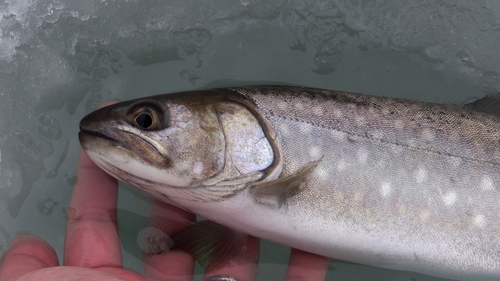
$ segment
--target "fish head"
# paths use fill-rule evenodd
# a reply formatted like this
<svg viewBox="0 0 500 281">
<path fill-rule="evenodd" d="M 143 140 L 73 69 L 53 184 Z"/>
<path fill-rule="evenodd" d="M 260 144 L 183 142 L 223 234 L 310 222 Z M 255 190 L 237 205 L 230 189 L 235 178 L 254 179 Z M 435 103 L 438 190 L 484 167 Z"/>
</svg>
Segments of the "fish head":
<svg viewBox="0 0 500 281">
<path fill-rule="evenodd" d="M 94 161 L 105 170 L 115 175 L 118 169 L 130 176 L 138 177 L 175 187 L 189 186 L 194 181 L 210 178 L 222 170 L 224 163 L 225 142 L 212 101 L 207 97 L 199 96 L 195 97 L 174 96 L 160 96 L 124 102 L 111 105 L 92 112 L 81 120 L 79 138 L 83 148 Z"/>
<path fill-rule="evenodd" d="M 92 160 L 104 170 L 116 178 L 129 183 L 162 200 L 175 194 L 210 201 L 226 198 L 263 175 L 263 171 L 273 163 L 274 155 L 270 143 L 263 132 L 257 119 L 245 105 L 228 99 L 226 95 L 199 91 L 179 94 L 167 94 L 118 103 L 96 110 L 82 119 L 80 125 L 79 139 L 83 148 Z M 206 188 L 201 193 L 200 188 Z"/>
</svg>

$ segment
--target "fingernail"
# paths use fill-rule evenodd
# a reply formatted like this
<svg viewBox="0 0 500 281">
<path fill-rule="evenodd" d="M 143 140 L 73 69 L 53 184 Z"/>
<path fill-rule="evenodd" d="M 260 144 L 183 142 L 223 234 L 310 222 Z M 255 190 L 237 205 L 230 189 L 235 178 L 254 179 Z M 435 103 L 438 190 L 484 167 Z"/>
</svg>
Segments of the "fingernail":
<svg viewBox="0 0 500 281">
<path fill-rule="evenodd" d="M 18 244 L 26 241 L 33 240 L 39 240 L 44 241 L 44 240 L 36 236 L 29 233 L 19 233 L 21 234 L 17 234 L 10 242 L 10 246 L 9 244 L 8 248 L 12 248 Z"/>
<path fill-rule="evenodd" d="M 19 233 L 11 240 L 11 244 L 15 244 L 28 239 L 33 239 L 33 238 L 37 239 L 41 239 L 37 237 L 36 236 L 29 233 Z"/>
</svg>

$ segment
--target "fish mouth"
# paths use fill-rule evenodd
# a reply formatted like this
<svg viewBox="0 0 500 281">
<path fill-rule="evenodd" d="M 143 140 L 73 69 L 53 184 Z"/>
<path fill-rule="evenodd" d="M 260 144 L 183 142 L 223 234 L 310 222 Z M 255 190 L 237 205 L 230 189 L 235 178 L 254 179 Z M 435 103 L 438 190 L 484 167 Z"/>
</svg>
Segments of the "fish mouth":
<svg viewBox="0 0 500 281">
<path fill-rule="evenodd" d="M 86 134 L 95 137 L 105 139 L 111 141 L 117 141 L 109 136 L 102 133 L 88 130 L 82 129 L 80 131 L 81 134 Z"/>
<path fill-rule="evenodd" d="M 99 131 L 95 131 L 81 128 L 79 134 L 78 134 L 80 142 L 83 145 L 86 141 L 91 139 L 94 140 L 102 140 L 106 142 L 112 143 L 115 146 L 119 146 L 126 149 L 130 150 L 130 146 L 129 148 L 125 143 L 121 141 L 117 138 L 112 136 L 112 134 L 105 132 L 101 130 Z"/>
<path fill-rule="evenodd" d="M 170 159 L 166 156 L 152 143 L 147 139 L 130 132 L 108 128 L 105 130 L 91 130 L 84 128 L 80 128 L 79 136 L 79 140 L 83 148 L 92 150 L 102 145 L 106 147 L 124 150 L 132 157 L 140 159 L 143 162 L 148 163 L 156 167 L 168 168 L 174 166 Z"/>
</svg>

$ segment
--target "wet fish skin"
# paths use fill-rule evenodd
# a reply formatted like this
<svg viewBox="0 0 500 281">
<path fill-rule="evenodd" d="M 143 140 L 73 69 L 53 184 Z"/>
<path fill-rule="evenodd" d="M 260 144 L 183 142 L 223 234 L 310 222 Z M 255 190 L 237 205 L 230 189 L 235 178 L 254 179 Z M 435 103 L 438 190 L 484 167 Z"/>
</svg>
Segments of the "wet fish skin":
<svg viewBox="0 0 500 281">
<path fill-rule="evenodd" d="M 256 86 L 159 96 L 147 99 L 170 114 L 169 127 L 143 132 L 129 120 L 130 109 L 142 100 L 115 105 L 91 114 L 82 121 L 80 139 L 84 148 L 94 161 L 114 176 L 131 183 L 155 197 L 195 212 L 231 228 L 307 251 L 335 258 L 382 267 L 416 272 L 461 280 L 494 280 L 500 278 L 500 172 L 500 120 L 496 116 L 440 105 L 325 90 L 286 86 Z M 133 139 L 122 139 L 120 130 L 135 130 L 134 142 L 142 149 L 117 148 L 114 138 L 124 143 Z M 199 100 L 199 110 L 185 110 L 182 118 L 174 119 L 180 103 L 188 108 L 186 100 Z M 200 122 L 204 113 L 209 120 L 211 135 L 195 145 L 190 144 L 199 135 L 209 135 Z M 192 172 L 215 157 L 218 168 L 200 175 Z M 263 153 L 259 158 L 257 149 L 247 155 L 237 149 L 250 143 L 259 143 Z M 194 150 L 198 151 L 207 149 L 213 153 L 171 157 L 176 152 Z M 172 145 L 172 131 L 190 136 L 177 137 L 185 141 Z M 248 124 L 252 134 L 236 130 L 234 124 Z M 180 124 L 191 124 L 190 131 L 174 130 Z M 240 169 L 257 159 L 261 162 L 244 171 Z M 161 153 L 150 150 L 152 138 L 155 145 Z M 205 145 L 212 138 L 219 141 L 214 145 Z M 119 163 L 134 163 L 127 168 Z M 107 137 L 99 138 L 97 132 Z"/>
</svg>

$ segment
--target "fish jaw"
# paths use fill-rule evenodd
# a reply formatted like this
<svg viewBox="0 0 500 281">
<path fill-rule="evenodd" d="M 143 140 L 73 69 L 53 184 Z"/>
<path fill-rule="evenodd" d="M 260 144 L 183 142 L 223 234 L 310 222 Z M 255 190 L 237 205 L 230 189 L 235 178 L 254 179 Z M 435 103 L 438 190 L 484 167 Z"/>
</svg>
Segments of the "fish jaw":
<svg viewBox="0 0 500 281">
<path fill-rule="evenodd" d="M 188 179 L 171 175 L 164 170 L 152 166 L 149 162 L 137 157 L 137 153 L 121 141 L 99 135 L 93 134 L 88 131 L 80 131 L 79 138 L 83 148 L 91 159 L 101 168 L 108 173 L 120 180 L 130 183 L 134 185 L 138 185 L 137 178 L 146 178 L 149 183 L 159 186 L 180 187 L 185 187 L 191 185 L 192 179 Z"/>
</svg>

